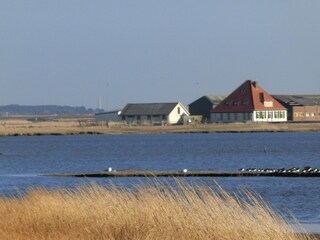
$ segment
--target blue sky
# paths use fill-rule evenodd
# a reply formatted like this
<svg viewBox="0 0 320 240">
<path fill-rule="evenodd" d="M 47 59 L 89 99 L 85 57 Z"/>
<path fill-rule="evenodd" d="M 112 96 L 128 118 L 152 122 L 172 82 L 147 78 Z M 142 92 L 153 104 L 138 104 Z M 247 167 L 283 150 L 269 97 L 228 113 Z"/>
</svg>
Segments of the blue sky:
<svg viewBox="0 0 320 240">
<path fill-rule="evenodd" d="M 227 95 L 247 79 L 258 80 L 260 85 L 269 93 L 286 94 L 320 94 L 320 69 L 319 65 L 320 51 L 320 0 L 301 1 L 293 0 L 205 0 L 201 1 L 191 0 L 138 0 L 134 1 L 116 0 L 56 0 L 52 1 L 34 0 L 0 0 L 0 105 L 13 104 L 35 105 L 48 104 L 97 107 L 99 95 L 102 100 L 102 107 L 110 109 L 122 108 L 128 102 L 170 102 L 179 101 L 187 105 L 199 97 L 207 94 Z"/>
</svg>

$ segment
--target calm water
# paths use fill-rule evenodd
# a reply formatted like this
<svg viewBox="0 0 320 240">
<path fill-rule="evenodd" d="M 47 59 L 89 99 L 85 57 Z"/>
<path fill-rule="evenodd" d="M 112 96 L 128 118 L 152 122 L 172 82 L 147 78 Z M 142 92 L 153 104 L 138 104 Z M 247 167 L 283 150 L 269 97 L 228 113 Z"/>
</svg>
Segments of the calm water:
<svg viewBox="0 0 320 240">
<path fill-rule="evenodd" d="M 44 186 L 48 188 L 62 187 L 71 188 L 83 183 L 94 182 L 101 184 L 115 183 L 128 185 L 133 182 L 144 182 L 144 178 L 89 179 L 45 177 L 40 174 L 68 172 L 101 171 L 111 166 L 115 169 L 168 170 L 180 170 L 186 168 L 190 170 L 229 170 L 233 171 L 243 167 L 272 168 L 285 168 L 310 166 L 315 167 L 320 167 L 320 133 L 255 133 L 221 134 L 178 134 L 156 135 L 106 135 L 72 136 L 11 137 L 0 137 L 0 195 L 11 196 L 24 193 L 26 189 L 33 187 Z M 320 224 L 320 178 L 214 178 L 225 189 L 229 191 L 239 191 L 240 186 L 246 186 L 263 196 L 265 200 L 278 210 L 288 215 L 289 210 L 302 222 Z M 188 178 L 187 181 L 214 185 L 212 178 Z"/>
</svg>

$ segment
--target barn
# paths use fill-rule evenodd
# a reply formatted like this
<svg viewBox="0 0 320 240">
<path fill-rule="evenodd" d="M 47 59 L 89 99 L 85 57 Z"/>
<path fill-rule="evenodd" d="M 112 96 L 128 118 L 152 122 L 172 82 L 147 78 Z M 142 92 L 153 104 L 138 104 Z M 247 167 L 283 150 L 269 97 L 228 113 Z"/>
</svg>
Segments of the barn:
<svg viewBox="0 0 320 240">
<path fill-rule="evenodd" d="M 288 120 L 291 121 L 299 122 L 304 121 L 320 121 L 320 95 L 272 95 L 274 98 L 287 108 L 288 112 Z"/>
<path fill-rule="evenodd" d="M 224 96 L 220 96 L 208 95 L 200 98 L 189 104 L 189 109 L 190 115 L 197 115 L 202 116 L 202 121 L 205 122 L 210 122 L 211 118 L 211 113 L 214 108 L 226 97 Z"/>
<path fill-rule="evenodd" d="M 121 119 L 129 123 L 136 124 L 154 125 L 163 124 L 182 124 L 185 116 L 189 116 L 188 110 L 179 102 L 175 102 L 173 103 L 133 103 L 127 104 L 124 108 L 121 113 Z"/>
</svg>

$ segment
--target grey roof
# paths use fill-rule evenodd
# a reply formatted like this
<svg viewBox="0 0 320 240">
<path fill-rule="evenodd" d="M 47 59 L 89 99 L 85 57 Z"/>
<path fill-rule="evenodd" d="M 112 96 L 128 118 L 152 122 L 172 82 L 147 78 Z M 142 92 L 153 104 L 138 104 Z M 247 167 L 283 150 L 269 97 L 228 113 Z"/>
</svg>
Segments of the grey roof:
<svg viewBox="0 0 320 240">
<path fill-rule="evenodd" d="M 115 110 L 103 112 L 95 113 L 95 115 L 101 115 L 108 114 L 117 113 L 121 111 L 121 109 L 117 109 L 119 110 Z"/>
<path fill-rule="evenodd" d="M 206 95 L 201 97 L 189 104 L 189 106 L 199 101 L 199 100 L 206 99 L 210 102 L 212 103 L 210 104 L 216 105 L 218 104 L 225 99 L 225 96 L 211 95 Z"/>
<path fill-rule="evenodd" d="M 168 115 L 175 108 L 177 104 L 180 104 L 177 102 L 175 103 L 156 103 L 128 104 L 125 106 L 121 113 L 121 115 Z"/>
<path fill-rule="evenodd" d="M 221 103 L 220 102 L 222 101 L 227 97 L 225 96 L 209 95 L 208 95 L 204 97 L 208 98 L 213 104 Z"/>
<path fill-rule="evenodd" d="M 292 106 L 311 106 L 320 105 L 320 95 L 273 95 L 271 96 L 278 100 Z"/>
</svg>

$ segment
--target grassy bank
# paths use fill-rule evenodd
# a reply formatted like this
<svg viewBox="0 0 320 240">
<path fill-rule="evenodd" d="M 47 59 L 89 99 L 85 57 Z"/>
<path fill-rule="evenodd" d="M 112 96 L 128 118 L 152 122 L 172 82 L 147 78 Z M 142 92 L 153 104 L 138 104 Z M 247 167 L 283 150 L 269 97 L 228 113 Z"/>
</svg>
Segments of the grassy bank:
<svg viewBox="0 0 320 240">
<path fill-rule="evenodd" d="M 0 198 L 0 233 L 1 239 L 125 239 L 177 239 L 190 240 L 199 239 L 203 240 L 210 239 L 271 239 L 283 240 L 316 239 L 309 235 L 295 234 L 287 223 L 271 209 L 258 197 L 253 196 L 247 191 L 242 197 L 232 196 L 221 190 L 213 190 L 207 187 L 192 187 L 184 183 L 178 183 L 179 188 L 172 188 L 167 185 L 159 184 L 155 186 L 148 185 L 129 190 L 116 188 L 107 189 L 96 186 L 87 186 L 71 191 L 64 190 L 48 191 L 44 189 L 32 190 L 23 198 Z"/>
<path fill-rule="evenodd" d="M 82 134 L 129 134 L 133 133 L 144 134 L 152 133 L 156 134 L 161 133 L 196 133 L 219 132 L 309 132 L 313 131 L 320 132 L 320 123 L 280 123 L 276 124 L 260 123 L 241 123 L 219 124 L 203 124 L 195 125 L 173 126 L 122 126 L 108 127 L 104 124 L 97 124 L 91 119 L 74 119 L 76 118 L 69 119 L 66 118 L 62 119 L 56 119 L 53 121 L 29 121 L 26 119 L 0 119 L 0 136 L 39 135 L 59 135 Z"/>
</svg>

